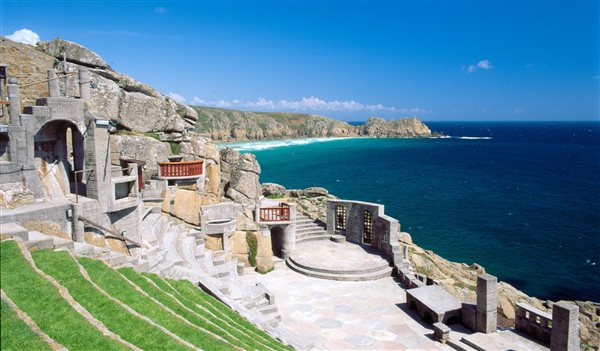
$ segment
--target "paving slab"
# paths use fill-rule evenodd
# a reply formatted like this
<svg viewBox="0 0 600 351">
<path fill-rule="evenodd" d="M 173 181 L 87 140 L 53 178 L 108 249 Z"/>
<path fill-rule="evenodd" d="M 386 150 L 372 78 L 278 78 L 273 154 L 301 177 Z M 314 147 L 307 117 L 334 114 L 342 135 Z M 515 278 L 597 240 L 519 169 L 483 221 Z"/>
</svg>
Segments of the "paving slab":
<svg viewBox="0 0 600 351">
<path fill-rule="evenodd" d="M 239 277 L 245 285 L 252 285 L 257 282 L 264 284 L 276 297 L 277 305 L 282 317 L 282 324 L 304 339 L 313 340 L 317 348 L 332 350 L 453 350 L 448 346 L 432 340 L 433 328 L 420 321 L 416 313 L 407 308 L 405 290 L 391 277 L 370 281 L 334 281 L 308 277 L 293 271 L 286 266 L 264 275 L 252 275 Z M 467 336 L 461 332 L 459 336 Z"/>
</svg>

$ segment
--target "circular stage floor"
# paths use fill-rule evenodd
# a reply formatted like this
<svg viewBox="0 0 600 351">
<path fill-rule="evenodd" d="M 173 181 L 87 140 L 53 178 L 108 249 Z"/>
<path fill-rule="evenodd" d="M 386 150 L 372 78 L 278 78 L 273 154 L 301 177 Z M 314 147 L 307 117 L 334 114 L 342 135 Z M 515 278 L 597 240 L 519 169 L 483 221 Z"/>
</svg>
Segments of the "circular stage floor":
<svg viewBox="0 0 600 351">
<path fill-rule="evenodd" d="M 355 244 L 347 242 L 333 242 L 329 240 L 318 240 L 298 243 L 294 252 L 287 261 L 288 266 L 292 269 L 305 275 L 317 278 L 337 280 L 373 280 L 383 278 L 391 275 L 392 270 L 385 255 L 381 254 L 378 250 L 368 246 Z"/>
</svg>

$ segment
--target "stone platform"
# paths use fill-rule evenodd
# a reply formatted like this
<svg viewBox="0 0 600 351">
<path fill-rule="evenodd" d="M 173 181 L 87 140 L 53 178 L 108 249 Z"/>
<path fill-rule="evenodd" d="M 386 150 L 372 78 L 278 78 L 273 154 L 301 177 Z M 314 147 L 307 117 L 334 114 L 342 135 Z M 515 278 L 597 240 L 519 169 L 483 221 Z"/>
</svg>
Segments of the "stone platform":
<svg viewBox="0 0 600 351">
<path fill-rule="evenodd" d="M 298 243 L 294 252 L 286 262 L 291 269 L 299 273 L 312 277 L 324 279 L 346 281 L 358 281 L 375 280 L 391 276 L 392 269 L 385 256 L 380 253 L 375 249 L 368 246 L 359 245 L 347 242 L 323 241 L 311 241 Z"/>
</svg>

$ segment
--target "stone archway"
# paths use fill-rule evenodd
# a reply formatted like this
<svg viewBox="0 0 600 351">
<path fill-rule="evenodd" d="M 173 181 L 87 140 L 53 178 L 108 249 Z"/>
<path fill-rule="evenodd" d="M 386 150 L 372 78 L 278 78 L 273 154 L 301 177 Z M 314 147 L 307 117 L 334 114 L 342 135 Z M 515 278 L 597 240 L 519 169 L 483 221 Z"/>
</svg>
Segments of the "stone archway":
<svg viewBox="0 0 600 351">
<path fill-rule="evenodd" d="M 10 150 L 10 138 L 8 134 L 9 133 L 0 133 L 0 162 L 9 162 L 11 161 Z"/>
<path fill-rule="evenodd" d="M 85 186 L 82 180 L 84 176 L 80 171 L 84 169 L 84 138 L 80 131 L 75 124 L 70 121 L 64 120 L 51 120 L 42 126 L 34 136 L 34 161 L 39 173 L 46 195 L 52 198 L 63 197 L 70 193 L 74 193 L 85 194 Z"/>
<path fill-rule="evenodd" d="M 273 227 L 270 231 L 271 239 L 271 243 L 273 255 L 278 257 L 283 258 L 282 250 L 283 248 L 283 242 L 284 230 L 280 227 Z"/>
</svg>

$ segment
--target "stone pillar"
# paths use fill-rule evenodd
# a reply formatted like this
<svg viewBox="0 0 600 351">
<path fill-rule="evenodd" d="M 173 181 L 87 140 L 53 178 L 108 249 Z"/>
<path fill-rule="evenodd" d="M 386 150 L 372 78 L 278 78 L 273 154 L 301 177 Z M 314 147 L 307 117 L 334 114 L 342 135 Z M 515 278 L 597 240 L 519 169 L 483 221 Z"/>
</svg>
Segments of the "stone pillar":
<svg viewBox="0 0 600 351">
<path fill-rule="evenodd" d="M 483 274 L 477 277 L 477 299 L 476 322 L 476 332 L 491 333 L 496 331 L 497 323 L 497 277 L 487 274 Z"/>
<path fill-rule="evenodd" d="M 292 254 L 295 249 L 296 239 L 296 223 L 295 225 L 296 217 L 296 204 L 289 204 L 290 217 L 291 223 L 285 227 L 283 235 L 282 250 L 282 258 L 287 259 Z"/>
<path fill-rule="evenodd" d="M 60 91 L 59 82 L 56 71 L 55 69 L 51 69 L 49 70 L 48 71 L 48 83 L 49 97 L 60 97 Z"/>
<path fill-rule="evenodd" d="M 558 302 L 553 305 L 552 318 L 551 341 L 550 350 L 553 351 L 580 351 L 579 325 L 578 316 L 579 308 L 577 305 L 565 302 Z"/>
<path fill-rule="evenodd" d="M 82 204 L 74 203 L 72 209 L 72 227 L 73 232 L 72 239 L 77 242 L 85 242 L 84 227 L 83 222 L 79 221 L 79 217 L 82 212 Z"/>
<path fill-rule="evenodd" d="M 18 84 L 18 80 L 15 78 L 9 78 L 8 83 L 8 89 L 9 109 L 10 121 L 11 125 L 20 126 L 20 115 L 21 111 L 20 102 L 20 90 Z"/>
<path fill-rule="evenodd" d="M 87 171 L 84 176 L 85 178 L 87 197 L 98 200 L 101 212 L 105 213 L 108 209 L 109 199 L 111 198 L 113 190 L 110 186 L 110 174 L 109 135 L 108 130 L 109 122 L 106 120 L 92 120 L 87 129 L 87 136 L 85 139 L 85 163 Z"/>
<path fill-rule="evenodd" d="M 90 100 L 91 96 L 90 89 L 90 84 L 91 80 L 89 71 L 87 69 L 79 68 L 79 81 L 80 95 L 80 99 L 86 101 Z"/>
</svg>

